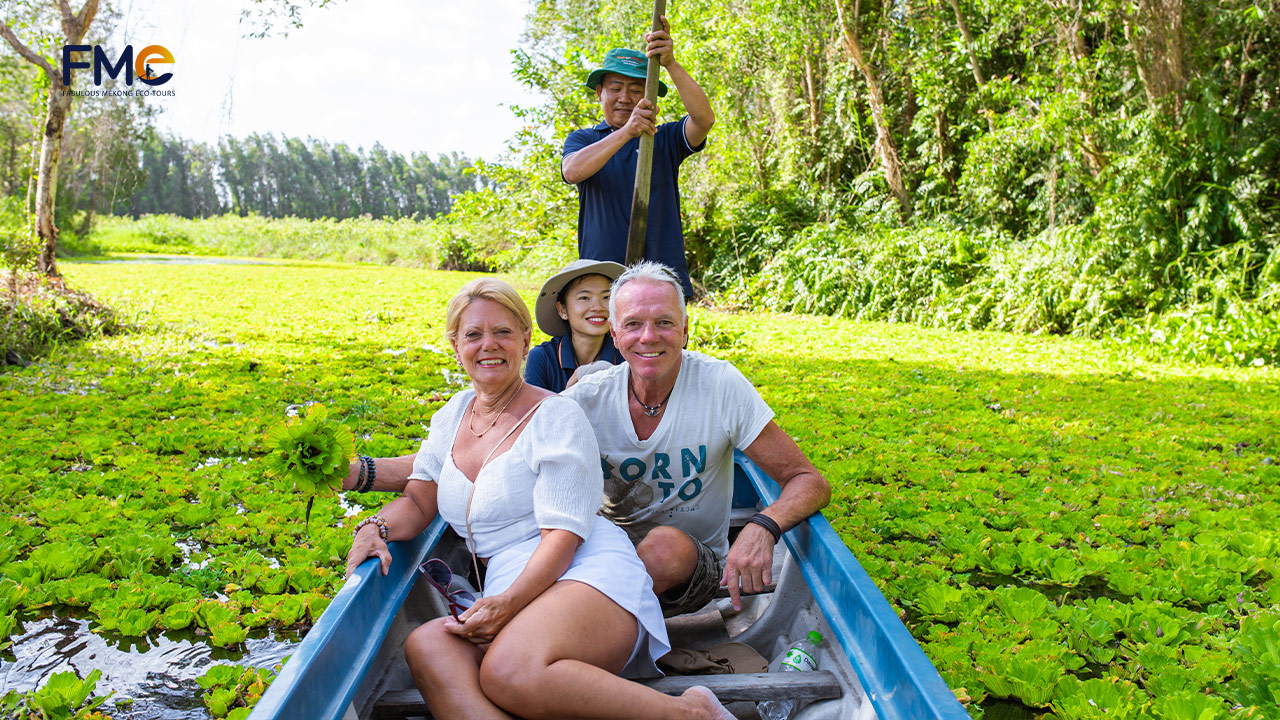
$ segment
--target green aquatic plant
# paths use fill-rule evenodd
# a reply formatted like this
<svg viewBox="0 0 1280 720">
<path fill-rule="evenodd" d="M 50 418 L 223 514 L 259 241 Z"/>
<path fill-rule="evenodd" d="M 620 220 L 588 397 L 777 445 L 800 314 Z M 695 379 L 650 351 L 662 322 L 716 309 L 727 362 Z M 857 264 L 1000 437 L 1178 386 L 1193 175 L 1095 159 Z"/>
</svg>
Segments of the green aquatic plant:
<svg viewBox="0 0 1280 720">
<path fill-rule="evenodd" d="M 1058 720 L 1117 720 L 1144 717 L 1143 711 L 1149 696 L 1132 682 L 1115 678 L 1095 678 L 1083 681 L 1068 677 L 1061 680 L 1055 689 L 1054 698 L 1050 704 Z"/>
<path fill-rule="evenodd" d="M 958 587 L 940 582 L 931 582 L 924 586 L 915 597 L 916 609 L 924 616 L 943 623 L 954 623 L 980 615 L 987 608 L 987 603 L 974 588 Z"/>
<path fill-rule="evenodd" d="M 17 626 L 16 616 L 16 612 L 11 612 L 7 614 L 0 614 L 0 648 L 6 647 L 9 643 L 8 637 L 13 634 Z"/>
<path fill-rule="evenodd" d="M 1227 694 L 1250 712 L 1246 717 L 1267 717 L 1266 713 L 1274 711 L 1280 704 L 1280 613 L 1274 611 L 1243 619 L 1240 635 L 1232 647 L 1232 657 L 1240 662 L 1239 668 L 1228 686 Z"/>
<path fill-rule="evenodd" d="M 1014 698 L 1030 707 L 1046 707 L 1054 696 L 1056 684 L 1068 672 L 1063 660 L 1066 650 L 1055 643 L 1038 640 L 1033 640 L 1025 644 L 1006 649 L 987 648 L 979 657 L 979 668 L 981 679 L 992 696 Z"/>
<path fill-rule="evenodd" d="M 0 614 L 6 613 L 22 605 L 24 597 L 30 592 L 28 588 L 9 577 L 6 571 L 6 577 L 0 577 Z"/>
<path fill-rule="evenodd" d="M 255 586 L 264 593 L 274 595 L 282 593 L 288 585 L 290 577 L 287 571 L 281 570 L 266 570 L 258 579 Z"/>
<path fill-rule="evenodd" d="M 261 607 L 270 614 L 271 619 L 283 626 L 290 626 L 297 623 L 306 616 L 307 607 L 305 597 L 298 595 L 270 595 L 262 598 L 260 603 Z"/>
<path fill-rule="evenodd" d="M 321 615 L 331 602 L 332 598 L 316 593 L 311 593 L 306 596 L 307 613 L 313 622 L 318 621 Z"/>
<path fill-rule="evenodd" d="M 159 623 L 169 630 L 182 630 L 192 625 L 195 621 L 195 601 L 174 603 L 166 608 L 159 618 Z"/>
<path fill-rule="evenodd" d="M 109 595 L 113 591 L 112 582 L 98 575 L 79 575 L 69 578 L 55 581 L 46 584 L 46 588 L 54 600 L 65 605 L 84 607 L 90 606 L 94 602 Z"/>
<path fill-rule="evenodd" d="M 0 697 L 0 716 L 10 720 L 91 720 L 104 717 L 95 710 L 115 692 L 101 696 L 92 696 L 102 672 L 96 669 L 82 679 L 71 671 L 52 674 L 44 685 L 28 693 L 9 692 Z"/>
<path fill-rule="evenodd" d="M 116 618 L 116 625 L 120 634 L 127 636 L 142 636 L 149 632 L 155 625 L 160 616 L 160 612 L 156 611 L 149 612 L 136 608 L 122 611 Z"/>
<path fill-rule="evenodd" d="M 40 569 L 43 579 L 48 580 L 70 577 L 78 573 L 81 569 L 94 563 L 97 553 L 83 543 L 75 542 L 65 542 L 63 543 L 49 543 L 41 545 L 32 552 L 30 558 Z"/>
<path fill-rule="evenodd" d="M 355 454 L 353 434 L 343 424 L 328 419 L 328 410 L 323 404 L 311 405 L 304 417 L 295 418 L 270 430 L 267 434 L 264 443 L 267 454 L 264 459 L 268 473 L 291 485 L 308 496 L 306 511 L 306 524 L 309 528 L 309 520 L 315 496 L 323 491 L 336 492 L 349 471 L 349 464 Z"/>
<path fill-rule="evenodd" d="M 1017 623 L 1025 625 L 1030 623 L 1034 620 L 1052 613 L 1051 604 L 1043 594 L 1027 588 L 1004 587 L 999 589 L 995 592 L 996 603 L 1003 613 Z"/>
<path fill-rule="evenodd" d="M 1218 720 L 1230 717 L 1230 709 L 1222 699 L 1194 690 L 1184 690 L 1179 692 L 1163 695 L 1157 695 L 1152 705 L 1153 716 L 1161 720 Z"/>
<path fill-rule="evenodd" d="M 210 625 L 210 642 L 216 646 L 229 647 L 239 645 L 247 638 L 249 629 L 238 622 L 220 622 Z"/>
<path fill-rule="evenodd" d="M 250 710 L 264 692 L 283 666 L 278 664 L 271 669 L 247 667 L 236 665 L 216 665 L 209 668 L 206 673 L 196 678 L 196 682 L 205 690 L 203 701 L 213 717 L 240 720 L 248 715 Z"/>
<path fill-rule="evenodd" d="M 211 629 L 216 625 L 225 625 L 237 623 L 240 615 L 238 608 L 226 603 L 214 600 L 207 600 L 198 604 L 195 609 L 196 620 L 204 628 Z"/>
</svg>

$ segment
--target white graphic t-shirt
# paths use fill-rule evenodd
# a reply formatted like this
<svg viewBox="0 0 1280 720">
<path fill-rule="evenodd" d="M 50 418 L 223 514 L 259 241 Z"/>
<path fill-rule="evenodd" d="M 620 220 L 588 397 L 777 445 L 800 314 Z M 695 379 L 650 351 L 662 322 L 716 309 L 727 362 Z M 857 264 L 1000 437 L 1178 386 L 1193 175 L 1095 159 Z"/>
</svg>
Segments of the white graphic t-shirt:
<svg viewBox="0 0 1280 720">
<path fill-rule="evenodd" d="M 748 380 L 731 364 L 694 351 L 684 351 L 677 381 L 656 430 L 647 440 L 639 441 L 628 413 L 628 365 L 622 364 L 587 376 L 561 394 L 577 401 L 586 414 L 599 442 L 604 483 L 603 514 L 630 533 L 633 541 L 639 541 L 653 526 L 672 525 L 712 547 L 723 562 L 728 550 L 728 532 L 733 486 L 733 450 L 747 448 L 775 415 Z"/>
</svg>

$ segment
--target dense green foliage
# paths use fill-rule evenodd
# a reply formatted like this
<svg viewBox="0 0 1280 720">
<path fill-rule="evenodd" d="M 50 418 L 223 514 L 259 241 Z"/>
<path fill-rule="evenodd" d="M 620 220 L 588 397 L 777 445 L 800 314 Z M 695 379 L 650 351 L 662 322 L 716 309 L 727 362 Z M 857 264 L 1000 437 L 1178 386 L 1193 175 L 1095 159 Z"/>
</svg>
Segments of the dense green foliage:
<svg viewBox="0 0 1280 720">
<path fill-rule="evenodd" d="M 874 319 L 911 320 L 934 326 L 1098 335 L 1112 330 L 1134 345 L 1220 363 L 1275 363 L 1280 355 L 1280 332 L 1266 318 L 1280 310 L 1280 19 L 1274 3 L 1163 0 L 1026 3 L 973 1 L 882 3 L 687 0 L 669 5 L 678 58 L 707 91 L 718 118 L 708 149 L 683 167 L 682 192 L 691 268 L 705 285 L 775 307 Z M 558 180 L 559 143 L 571 129 L 596 122 L 598 110 L 581 81 L 611 45 L 638 46 L 649 10 L 637 4 L 554 0 L 536 4 L 515 73 L 548 100 L 525 114 L 547 130 L 515 137 L 516 160 L 503 186 L 460 201 L 449 222 L 484 228 L 501 244 L 505 268 L 529 263 L 530 238 L 573 252 L 573 192 Z M 512 218 L 502 208 L 540 207 L 538 218 Z M 679 102 L 669 97 L 662 110 L 669 121 L 681 116 Z M 885 171 L 890 158 L 903 180 L 899 195 Z"/>
<path fill-rule="evenodd" d="M 1059 718 L 1182 718 L 1261 718 L 1280 686 L 1273 667 L 1280 613 L 1279 453 L 1270 430 L 1280 424 L 1280 381 L 1273 370 L 1213 370 L 1123 362 L 1097 341 L 972 332 L 768 313 L 733 315 L 699 311 L 694 318 L 694 345 L 736 361 L 836 488 L 828 516 L 954 689 L 964 688 L 974 715 L 1000 719 L 1009 708 Z M 144 331 L 63 349 L 35 366 L 0 374 L 0 425 L 15 451 L 0 460 L 0 620 L 11 634 L 17 621 L 53 611 L 86 617 L 107 638 L 162 632 L 233 648 L 270 628 L 305 628 L 340 584 L 342 560 L 357 513 L 384 501 L 376 496 L 318 497 L 307 537 L 299 513 L 306 494 L 264 479 L 264 431 L 312 403 L 322 403 L 355 434 L 358 452 L 386 456 L 414 451 L 429 415 L 460 385 L 442 336 L 443 303 L 470 276 L 391 268 L 305 264 L 211 266 L 68 264 L 68 278 L 109 301 L 142 314 Z M 259 689 L 241 671 L 215 700 L 228 712 Z"/>
<path fill-rule="evenodd" d="M 206 691 L 203 700 L 213 718 L 228 718 L 228 720 L 245 720 L 253 706 L 261 697 L 281 666 L 277 666 L 273 670 L 220 664 L 212 667 L 203 675 L 197 679 L 197 683 Z"/>
</svg>

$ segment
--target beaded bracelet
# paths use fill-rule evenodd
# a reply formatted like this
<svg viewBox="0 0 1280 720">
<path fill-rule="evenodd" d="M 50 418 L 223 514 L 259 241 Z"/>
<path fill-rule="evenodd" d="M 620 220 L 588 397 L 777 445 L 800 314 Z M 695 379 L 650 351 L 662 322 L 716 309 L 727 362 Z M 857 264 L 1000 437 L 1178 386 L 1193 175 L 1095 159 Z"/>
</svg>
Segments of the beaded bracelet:
<svg viewBox="0 0 1280 720">
<path fill-rule="evenodd" d="M 780 540 L 782 533 L 781 528 L 775 520 L 768 516 L 762 513 L 756 513 L 746 521 L 751 524 L 755 524 L 764 528 L 772 535 L 775 543 Z"/>
<path fill-rule="evenodd" d="M 376 477 L 376 465 L 372 457 L 362 455 L 358 456 L 362 466 L 362 482 L 357 485 L 356 491 L 362 493 L 369 492 L 373 487 Z"/>
<path fill-rule="evenodd" d="M 381 516 L 375 515 L 366 518 L 360 521 L 354 528 L 353 536 L 357 534 L 365 525 L 374 524 L 377 526 L 379 535 L 384 543 L 388 541 L 389 533 L 388 527 L 386 522 Z"/>
<path fill-rule="evenodd" d="M 353 485 L 352 490 L 360 493 L 366 477 L 366 467 L 363 461 L 363 456 L 357 455 L 357 460 L 359 467 L 357 477 Z"/>
</svg>

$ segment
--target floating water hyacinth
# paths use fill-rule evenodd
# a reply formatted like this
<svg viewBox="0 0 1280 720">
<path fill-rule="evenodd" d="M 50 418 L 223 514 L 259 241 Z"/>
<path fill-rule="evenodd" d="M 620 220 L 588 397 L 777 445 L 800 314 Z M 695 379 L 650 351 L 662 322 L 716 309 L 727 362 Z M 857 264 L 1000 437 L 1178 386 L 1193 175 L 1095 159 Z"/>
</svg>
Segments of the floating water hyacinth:
<svg viewBox="0 0 1280 720">
<path fill-rule="evenodd" d="M 344 426 L 335 420 L 329 420 L 327 408 L 318 404 L 310 407 L 305 418 L 295 418 L 270 430 L 265 437 L 266 461 L 269 473 L 307 494 L 306 523 L 309 527 L 309 517 L 315 496 L 324 490 L 337 491 L 348 472 L 349 464 L 355 454 L 353 434 Z"/>
</svg>

